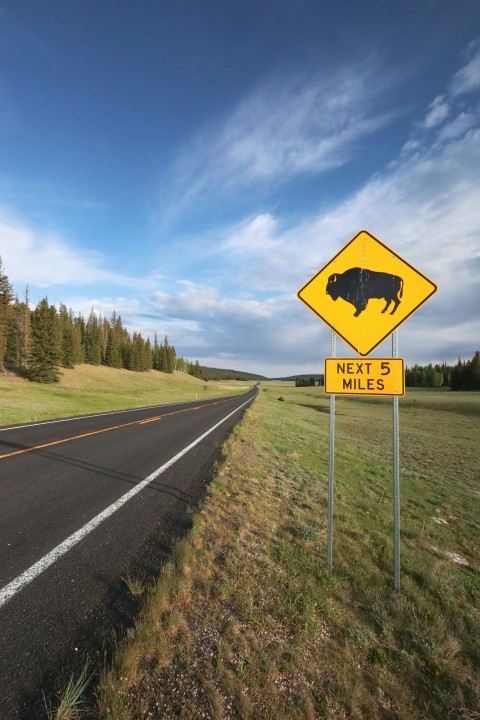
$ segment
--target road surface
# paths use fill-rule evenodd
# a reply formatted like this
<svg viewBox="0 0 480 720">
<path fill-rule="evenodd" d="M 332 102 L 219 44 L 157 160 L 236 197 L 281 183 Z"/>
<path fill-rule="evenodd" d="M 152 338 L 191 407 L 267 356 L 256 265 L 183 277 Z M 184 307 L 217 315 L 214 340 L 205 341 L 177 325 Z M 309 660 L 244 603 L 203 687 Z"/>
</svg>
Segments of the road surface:
<svg viewBox="0 0 480 720">
<path fill-rule="evenodd" d="M 72 673 L 78 675 L 88 657 L 91 671 L 101 667 L 112 646 L 113 629 L 126 631 L 132 625 L 137 604 L 123 579 L 128 574 L 152 580 L 167 557 L 173 541 L 187 530 L 191 523 L 191 511 L 198 506 L 225 438 L 258 392 L 254 389 L 234 398 L 160 406 L 0 429 L 0 719 L 32 720 L 45 717 L 42 690 L 49 698 L 64 685 Z"/>
</svg>

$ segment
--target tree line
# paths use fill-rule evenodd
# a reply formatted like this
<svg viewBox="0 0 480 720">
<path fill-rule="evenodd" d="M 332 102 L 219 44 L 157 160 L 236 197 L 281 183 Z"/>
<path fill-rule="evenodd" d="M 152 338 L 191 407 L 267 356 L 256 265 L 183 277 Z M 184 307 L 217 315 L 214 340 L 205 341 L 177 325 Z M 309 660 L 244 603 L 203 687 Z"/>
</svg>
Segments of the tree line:
<svg viewBox="0 0 480 720">
<path fill-rule="evenodd" d="M 480 352 L 476 351 L 470 360 L 463 361 L 459 359 L 456 365 L 438 364 L 434 365 L 430 363 L 427 366 L 415 365 L 411 368 L 406 368 L 406 386 L 411 387 L 434 388 L 449 387 L 453 390 L 480 390 Z"/>
<path fill-rule="evenodd" d="M 86 320 L 81 314 L 76 315 L 62 303 L 58 309 L 44 297 L 31 311 L 27 287 L 22 301 L 15 294 L 6 274 L 0 256 L 0 373 L 7 369 L 22 373 L 30 380 L 43 383 L 55 383 L 60 379 L 61 368 L 72 368 L 80 362 L 126 369 L 139 372 L 152 369 L 172 374 L 178 365 L 175 347 L 169 343 L 167 335 L 160 343 L 155 333 L 153 344 L 136 331 L 131 335 L 123 325 L 121 318 L 114 310 L 110 320 L 92 311 Z M 179 357 L 179 369 L 190 371 L 190 364 Z"/>
<path fill-rule="evenodd" d="M 307 387 L 324 386 L 324 375 L 318 375 L 316 376 L 298 376 L 295 380 L 295 387 Z"/>
<path fill-rule="evenodd" d="M 238 370 L 217 368 L 201 365 L 197 359 L 195 362 L 190 362 L 182 358 L 177 358 L 177 369 L 183 370 L 194 376 L 207 382 L 211 380 L 230 380 L 245 381 L 268 380 L 265 376 Z"/>
<path fill-rule="evenodd" d="M 476 351 L 472 359 L 465 361 L 459 359 L 456 365 L 438 364 L 430 364 L 423 366 L 416 364 L 405 370 L 405 383 L 407 387 L 432 388 L 449 387 L 453 390 L 480 390 L 480 352 Z M 300 375 L 293 378 L 283 378 L 287 379 L 295 379 L 295 387 L 301 387 L 323 385 L 324 381 L 323 375 L 310 376 Z"/>
</svg>

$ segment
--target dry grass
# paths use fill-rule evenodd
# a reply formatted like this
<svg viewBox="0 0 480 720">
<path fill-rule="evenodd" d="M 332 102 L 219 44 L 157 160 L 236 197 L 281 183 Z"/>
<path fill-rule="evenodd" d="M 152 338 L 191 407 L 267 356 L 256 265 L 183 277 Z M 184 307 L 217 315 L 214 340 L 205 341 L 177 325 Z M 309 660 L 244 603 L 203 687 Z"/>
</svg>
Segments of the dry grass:
<svg viewBox="0 0 480 720">
<path fill-rule="evenodd" d="M 127 720 L 142 718 L 240 718 L 284 720 L 299 718 L 366 718 L 374 720 L 473 720 L 480 717 L 480 580 L 478 546 L 480 396 L 472 394 L 411 393 L 401 401 L 402 591 L 393 591 L 391 480 L 391 403 L 380 399 L 337 398 L 334 575 L 326 574 L 326 481 L 328 457 L 328 399 L 316 388 L 300 389 L 266 383 L 256 403 L 226 445 L 227 458 L 189 537 L 178 545 L 155 588 L 151 589 L 133 640 L 125 641 L 113 668 L 105 672 L 98 692 L 100 717 Z"/>
<path fill-rule="evenodd" d="M 0 425 L 24 422 L 33 422 L 47 419 L 168 403 L 223 396 L 239 393 L 247 389 L 250 384 L 231 382 L 227 383 L 215 382 L 206 383 L 185 373 L 166 374 L 154 371 L 139 373 L 99 366 L 80 365 L 72 370 L 64 369 L 59 383 L 55 385 L 43 385 L 10 375 L 0 375 Z"/>
</svg>

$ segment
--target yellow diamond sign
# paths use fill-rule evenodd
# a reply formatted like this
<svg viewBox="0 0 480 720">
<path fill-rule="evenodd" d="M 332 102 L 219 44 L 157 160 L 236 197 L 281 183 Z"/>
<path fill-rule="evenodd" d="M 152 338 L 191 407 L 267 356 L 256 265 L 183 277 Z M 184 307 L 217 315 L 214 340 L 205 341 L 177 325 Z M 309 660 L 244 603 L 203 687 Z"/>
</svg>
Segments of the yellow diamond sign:
<svg viewBox="0 0 480 720">
<path fill-rule="evenodd" d="M 437 291 L 437 286 L 417 269 L 364 229 L 351 240 L 312 278 L 298 291 L 298 297 L 337 334 L 341 337 L 360 355 L 366 356 L 395 330 Z"/>
</svg>

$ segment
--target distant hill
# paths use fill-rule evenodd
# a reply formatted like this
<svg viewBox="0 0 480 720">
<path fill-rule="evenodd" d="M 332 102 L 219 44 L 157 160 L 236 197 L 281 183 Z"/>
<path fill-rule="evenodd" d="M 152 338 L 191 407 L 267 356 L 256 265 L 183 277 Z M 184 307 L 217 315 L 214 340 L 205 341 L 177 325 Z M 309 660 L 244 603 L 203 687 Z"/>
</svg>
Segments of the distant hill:
<svg viewBox="0 0 480 720">
<path fill-rule="evenodd" d="M 202 376 L 204 380 L 238 380 L 242 381 L 259 380 L 267 380 L 268 378 L 260 375 L 236 370 L 205 367 L 206 366 L 200 366 Z"/>
</svg>

